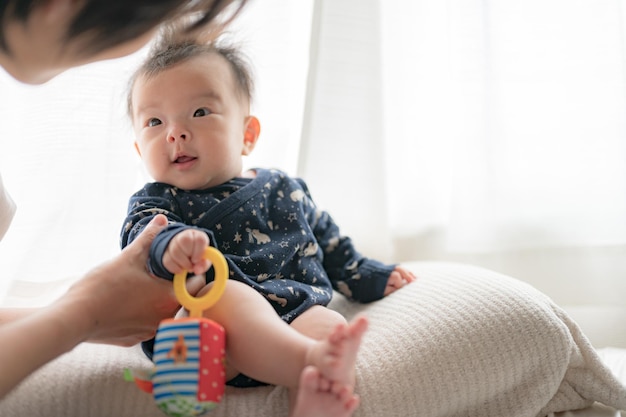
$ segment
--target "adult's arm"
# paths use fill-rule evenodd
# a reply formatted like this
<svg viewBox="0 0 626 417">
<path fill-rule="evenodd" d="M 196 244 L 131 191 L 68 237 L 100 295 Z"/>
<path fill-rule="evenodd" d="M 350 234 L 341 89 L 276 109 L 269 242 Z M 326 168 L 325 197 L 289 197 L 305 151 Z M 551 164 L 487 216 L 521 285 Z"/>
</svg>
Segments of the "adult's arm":
<svg viewBox="0 0 626 417">
<path fill-rule="evenodd" d="M 83 278 L 71 287 L 65 295 L 50 305 L 41 309 L 9 310 L 0 311 L 0 338 L 3 342 L 0 351 L 0 367 L 2 374 L 0 381 L 0 398 L 36 369 L 85 341 L 130 346 L 153 336 L 160 321 L 167 317 L 172 317 L 179 307 L 174 295 L 171 283 L 153 276 L 146 272 L 146 263 L 149 247 L 154 237 L 166 224 L 165 216 L 157 216 L 133 242 L 116 257 L 92 270 Z M 197 286 L 188 290 L 193 293 L 197 290 Z"/>
</svg>

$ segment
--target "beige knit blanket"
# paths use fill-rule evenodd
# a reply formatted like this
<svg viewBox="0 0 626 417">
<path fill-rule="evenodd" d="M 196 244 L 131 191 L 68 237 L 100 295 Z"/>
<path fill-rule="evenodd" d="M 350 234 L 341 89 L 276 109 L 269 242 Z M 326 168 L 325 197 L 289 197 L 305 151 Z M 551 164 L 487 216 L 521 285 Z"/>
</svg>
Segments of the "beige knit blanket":
<svg viewBox="0 0 626 417">
<path fill-rule="evenodd" d="M 357 390 L 362 398 L 362 404 L 354 417 L 437 417 L 534 417 L 560 411 L 584 408 L 596 401 L 618 409 L 626 409 L 626 389 L 603 363 L 577 325 L 547 297 L 520 281 L 483 269 L 459 264 L 415 263 L 409 265 L 419 277 L 418 281 L 378 302 L 367 305 L 354 304 L 338 296 L 331 305 L 348 317 L 364 311 L 371 321 L 357 364 Z M 138 368 L 151 366 L 137 349 L 85 344 L 40 370 L 0 403 L 0 417 L 57 417 L 161 417 L 150 397 L 122 379 L 124 367 Z M 287 415 L 287 391 L 279 387 L 262 387 L 251 389 L 227 389 L 226 399 L 211 415 L 217 417 L 278 417 Z"/>
</svg>

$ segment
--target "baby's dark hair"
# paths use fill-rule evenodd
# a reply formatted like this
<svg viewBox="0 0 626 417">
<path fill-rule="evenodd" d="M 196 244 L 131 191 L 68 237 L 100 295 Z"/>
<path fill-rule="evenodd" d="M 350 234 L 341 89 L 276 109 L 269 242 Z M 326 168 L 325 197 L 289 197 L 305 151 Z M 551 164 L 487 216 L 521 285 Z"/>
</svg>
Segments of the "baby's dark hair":
<svg viewBox="0 0 626 417">
<path fill-rule="evenodd" d="M 85 0 L 82 8 L 73 19 L 65 35 L 65 43 L 82 35 L 86 36 L 83 54 L 93 54 L 140 37 L 165 22 L 185 20 L 185 24 L 177 27 L 187 33 L 207 29 L 218 31 L 237 15 L 248 0 Z M 33 9 L 45 6 L 46 0 L 1 0 L 0 5 L 0 21 L 5 23 L 10 19 L 25 23 Z M 0 24 L 0 50 L 11 53 L 5 37 L 4 25 Z M 229 9 L 229 15 L 225 16 L 225 9 Z M 234 10 L 230 12 L 231 5 Z"/>
<path fill-rule="evenodd" d="M 234 76 L 236 91 L 240 98 L 252 102 L 254 84 L 251 67 L 247 58 L 240 49 L 235 46 L 225 43 L 219 39 L 204 41 L 200 38 L 184 37 L 178 36 L 176 31 L 168 29 L 162 35 L 152 48 L 143 63 L 131 78 L 128 86 L 127 107 L 128 113 L 132 120 L 133 113 L 132 90 L 138 78 L 143 77 L 150 78 L 174 66 L 199 56 L 215 54 L 224 58 L 228 63 Z"/>
</svg>

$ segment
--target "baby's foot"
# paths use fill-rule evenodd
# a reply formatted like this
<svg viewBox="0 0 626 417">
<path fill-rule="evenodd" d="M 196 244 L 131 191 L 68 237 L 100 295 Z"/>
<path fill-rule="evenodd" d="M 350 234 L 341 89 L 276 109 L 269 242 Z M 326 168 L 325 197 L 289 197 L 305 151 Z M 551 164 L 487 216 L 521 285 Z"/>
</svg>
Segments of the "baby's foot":
<svg viewBox="0 0 626 417">
<path fill-rule="evenodd" d="M 324 378 L 332 382 L 337 386 L 353 388 L 355 381 L 355 370 L 356 358 L 363 335 L 367 329 L 368 323 L 367 319 L 363 316 L 358 316 L 349 323 L 340 325 L 336 327 L 327 339 L 319 341 L 311 350 L 308 363 L 316 367 Z"/>
<path fill-rule="evenodd" d="M 336 384 L 322 376 L 318 369 L 312 366 L 308 366 L 303 371 L 301 375 L 297 396 L 291 417 L 347 417 L 352 415 L 359 403 L 359 399 L 357 395 L 353 394 L 351 389 L 347 386 L 339 387 L 334 387 Z"/>
</svg>

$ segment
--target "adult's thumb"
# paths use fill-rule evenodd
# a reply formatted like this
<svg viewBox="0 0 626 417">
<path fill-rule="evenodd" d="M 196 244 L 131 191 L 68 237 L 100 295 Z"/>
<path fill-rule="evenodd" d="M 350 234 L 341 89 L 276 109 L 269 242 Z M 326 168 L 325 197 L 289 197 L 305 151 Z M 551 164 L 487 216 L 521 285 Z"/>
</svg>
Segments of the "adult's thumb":
<svg viewBox="0 0 626 417">
<path fill-rule="evenodd" d="M 147 253 L 152 242 L 156 236 L 167 224 L 167 219 L 163 214 L 158 214 L 149 222 L 143 230 L 136 238 L 127 248 L 131 250 L 135 250 L 141 253 Z"/>
</svg>

